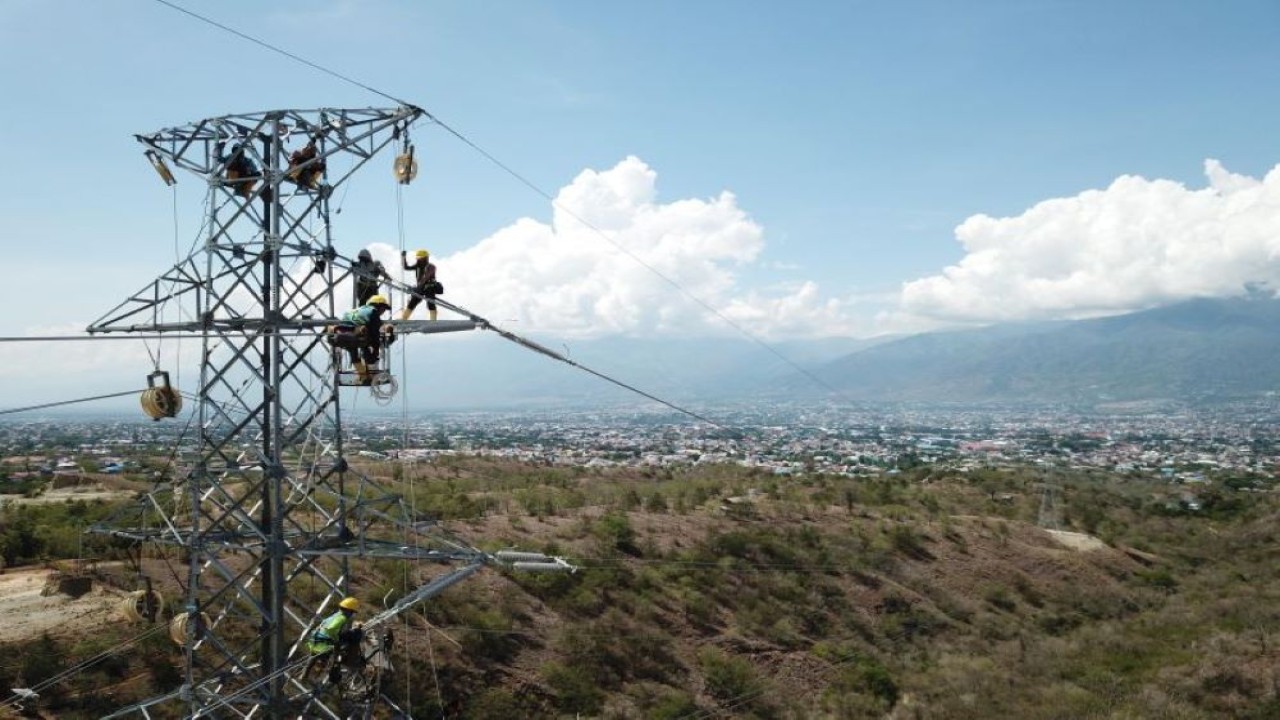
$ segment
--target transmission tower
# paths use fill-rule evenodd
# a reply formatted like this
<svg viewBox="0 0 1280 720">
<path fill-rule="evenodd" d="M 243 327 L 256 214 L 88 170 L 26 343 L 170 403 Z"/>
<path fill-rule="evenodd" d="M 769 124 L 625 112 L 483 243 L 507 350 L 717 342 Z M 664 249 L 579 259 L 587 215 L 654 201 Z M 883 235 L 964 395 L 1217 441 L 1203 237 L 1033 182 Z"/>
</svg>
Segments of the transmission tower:
<svg viewBox="0 0 1280 720">
<path fill-rule="evenodd" d="M 345 389 L 323 329 L 352 304 L 348 288 L 352 263 L 333 247 L 329 202 L 334 191 L 383 150 L 396 148 L 395 181 L 407 184 L 416 172 L 408 131 L 426 114 L 420 108 L 283 110 L 217 117 L 136 137 L 166 184 L 176 182 L 171 166 L 195 175 L 208 186 L 204 235 L 190 255 L 88 327 L 90 333 L 167 333 L 198 338 L 201 352 L 193 421 L 197 434 L 173 478 L 161 481 L 136 505 L 93 530 L 128 540 L 179 548 L 186 561 L 185 601 L 169 630 L 185 651 L 185 677 L 181 688 L 111 715 L 152 717 L 161 705 L 182 705 L 184 717 L 369 717 L 379 701 L 408 716 L 376 689 L 356 699 L 323 693 L 301 676 L 308 633 L 352 591 L 351 560 L 358 557 L 437 563 L 446 568 L 370 621 L 367 628 L 439 592 L 489 564 L 515 560 L 531 569 L 547 569 L 557 562 L 535 554 L 489 555 L 455 538 L 396 495 L 351 468 L 345 457 L 341 407 Z M 475 319 L 394 323 L 401 332 L 451 332 L 484 326 Z"/>
<path fill-rule="evenodd" d="M 1037 526 L 1049 530 L 1062 530 L 1062 514 L 1058 497 L 1062 490 L 1061 479 L 1055 474 L 1044 474 L 1040 486 L 1042 491 L 1041 498 L 1041 503 L 1038 515 Z"/>
</svg>

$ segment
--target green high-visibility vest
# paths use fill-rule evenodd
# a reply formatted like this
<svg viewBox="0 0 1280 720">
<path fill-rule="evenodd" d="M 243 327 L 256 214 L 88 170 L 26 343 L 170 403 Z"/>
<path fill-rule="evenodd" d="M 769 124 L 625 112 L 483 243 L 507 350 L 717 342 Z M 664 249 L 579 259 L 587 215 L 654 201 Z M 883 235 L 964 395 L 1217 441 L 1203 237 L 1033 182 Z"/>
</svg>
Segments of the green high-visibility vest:
<svg viewBox="0 0 1280 720">
<path fill-rule="evenodd" d="M 376 311 L 374 307 L 370 305 L 366 305 L 347 311 L 342 318 L 342 324 L 354 326 L 362 326 L 367 324 Z"/>
<path fill-rule="evenodd" d="M 323 620 L 318 628 L 314 632 L 308 645 L 310 650 L 314 653 L 332 650 L 338 642 L 343 628 L 348 620 L 347 614 L 339 610 Z"/>
</svg>

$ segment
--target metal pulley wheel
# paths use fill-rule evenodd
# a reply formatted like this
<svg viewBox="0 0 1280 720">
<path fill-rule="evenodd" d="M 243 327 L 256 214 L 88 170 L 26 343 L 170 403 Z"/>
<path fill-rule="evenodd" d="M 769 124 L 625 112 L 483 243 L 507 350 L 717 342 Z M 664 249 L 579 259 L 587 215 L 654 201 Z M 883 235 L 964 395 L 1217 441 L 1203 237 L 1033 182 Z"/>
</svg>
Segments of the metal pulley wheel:
<svg viewBox="0 0 1280 720">
<path fill-rule="evenodd" d="M 407 185 L 416 178 L 418 171 L 418 165 L 414 153 L 414 146 L 410 145 L 407 150 L 396 157 L 393 166 L 393 173 L 399 183 Z"/>
<path fill-rule="evenodd" d="M 157 371 L 147 376 L 148 387 L 142 394 L 140 399 L 142 408 L 148 416 L 157 421 L 163 418 L 176 416 L 182 407 L 182 399 L 179 393 L 169 385 L 169 374 L 164 371 Z"/>
<path fill-rule="evenodd" d="M 207 614 L 201 611 L 197 622 L 194 627 L 191 622 L 192 615 L 184 612 L 175 615 L 169 625 L 169 635 L 172 642 L 179 646 L 185 646 L 188 639 L 199 641 L 203 636 L 205 629 L 209 627 L 210 622 Z"/>
<path fill-rule="evenodd" d="M 129 593 L 123 600 L 120 607 L 126 619 L 135 622 L 140 621 L 146 617 L 153 617 L 164 605 L 163 595 L 156 591 L 139 590 Z"/>
</svg>

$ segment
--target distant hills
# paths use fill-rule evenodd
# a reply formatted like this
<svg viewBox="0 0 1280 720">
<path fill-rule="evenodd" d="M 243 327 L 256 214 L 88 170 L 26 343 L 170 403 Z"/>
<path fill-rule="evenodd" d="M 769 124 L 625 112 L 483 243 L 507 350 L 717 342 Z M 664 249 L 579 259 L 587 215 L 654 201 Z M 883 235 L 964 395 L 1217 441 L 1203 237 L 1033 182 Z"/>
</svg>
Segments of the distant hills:
<svg viewBox="0 0 1280 720">
<path fill-rule="evenodd" d="M 1016 324 L 870 340 L 836 339 L 774 343 L 771 350 L 747 339 L 674 339 L 614 338 L 564 343 L 539 339 L 577 362 L 676 402 L 742 400 L 821 395 L 829 391 L 796 369 L 796 365 L 852 400 L 925 403 L 1069 403 L 1088 404 L 1140 401 L 1216 402 L 1256 397 L 1280 388 L 1280 300 L 1256 296 L 1231 299 L 1199 299 L 1131 314 L 1090 320 Z M 626 402 L 638 399 L 594 377 L 511 345 L 486 332 L 472 338 L 410 339 L 409 382 L 414 406 L 479 407 Z"/>
<path fill-rule="evenodd" d="M 1280 389 L 1280 301 L 1256 295 L 1231 299 L 1199 299 L 1131 314 L 1083 321 L 1003 325 L 976 330 L 933 333 L 908 337 L 858 351 L 814 370 L 818 377 L 855 399 L 921 402 L 1066 402 L 1090 404 L 1146 400 L 1215 402 L 1255 397 Z"/>
<path fill-rule="evenodd" d="M 1009 324 L 978 329 L 861 340 L 848 338 L 770 343 L 767 347 L 746 338 L 610 338 L 574 341 L 530 335 L 535 340 L 585 366 L 675 403 L 790 400 L 822 397 L 835 387 L 844 399 L 871 402 L 944 403 L 1067 403 L 1090 407 L 1118 403 L 1174 401 L 1180 403 L 1207 404 L 1260 397 L 1280 389 L 1280 300 L 1257 295 L 1232 299 L 1199 299 L 1126 315 L 1081 321 Z M 484 409 L 549 409 L 600 405 L 644 405 L 650 402 L 591 375 L 504 341 L 492 332 L 407 337 L 390 349 L 392 368 L 414 411 Z M 104 383 L 128 388 L 139 376 L 100 376 L 91 387 L 58 386 L 63 395 L 100 393 Z M 351 391 L 351 410 L 371 410 L 366 394 Z M 197 375 L 193 367 L 178 376 L 185 390 Z M 135 412 L 136 397 L 117 400 L 118 406 Z M 401 400 L 398 396 L 389 407 L 398 412 Z"/>
<path fill-rule="evenodd" d="M 816 368 L 883 341 L 844 338 L 778 343 L 766 347 L 746 339 L 722 338 L 605 338 L 590 340 L 564 341 L 534 336 L 535 340 L 585 366 L 650 393 L 677 402 L 754 398 L 787 388 L 795 369 L 788 360 L 804 368 Z M 516 346 L 491 333 L 479 332 L 457 337 L 408 338 L 408 383 L 414 407 L 485 408 L 648 402 L 597 377 Z M 400 376 L 400 351 L 398 346 L 392 348 L 393 370 Z"/>
</svg>

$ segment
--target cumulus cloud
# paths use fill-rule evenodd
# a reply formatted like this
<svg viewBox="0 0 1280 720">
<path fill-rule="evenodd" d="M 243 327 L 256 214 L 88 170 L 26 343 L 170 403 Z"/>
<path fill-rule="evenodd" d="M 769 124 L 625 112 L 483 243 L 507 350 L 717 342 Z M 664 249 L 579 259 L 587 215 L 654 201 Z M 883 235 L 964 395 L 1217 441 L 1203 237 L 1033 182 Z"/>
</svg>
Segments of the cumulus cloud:
<svg viewBox="0 0 1280 720">
<path fill-rule="evenodd" d="M 1280 165 L 1261 180 L 1231 173 L 1214 159 L 1204 163 L 1209 186 L 1194 190 L 1174 181 L 1123 175 L 1104 190 L 1089 190 L 1074 197 L 1046 200 L 1015 217 L 972 216 L 956 228 L 956 236 L 968 254 L 940 274 L 904 283 L 895 323 L 902 325 L 929 321 L 983 323 L 1027 319 L 1078 318 L 1131 311 L 1198 296 L 1229 296 L 1243 293 L 1246 283 L 1275 283 L 1280 277 Z"/>
<path fill-rule="evenodd" d="M 607 171 L 585 170 L 557 194 L 550 224 L 524 217 L 467 249 L 437 260 L 449 299 L 497 321 L 514 318 L 520 328 L 577 337 L 611 334 L 692 334 L 726 326 L 706 305 L 735 322 L 752 322 L 751 331 L 769 334 L 780 313 L 800 312 L 817 326 L 839 309 L 821 298 L 811 283 L 767 292 L 741 288 L 737 271 L 758 261 L 765 245 L 763 229 L 750 218 L 730 191 L 708 199 L 681 199 L 666 203 L 657 201 L 656 172 L 637 157 L 628 157 Z"/>
</svg>

